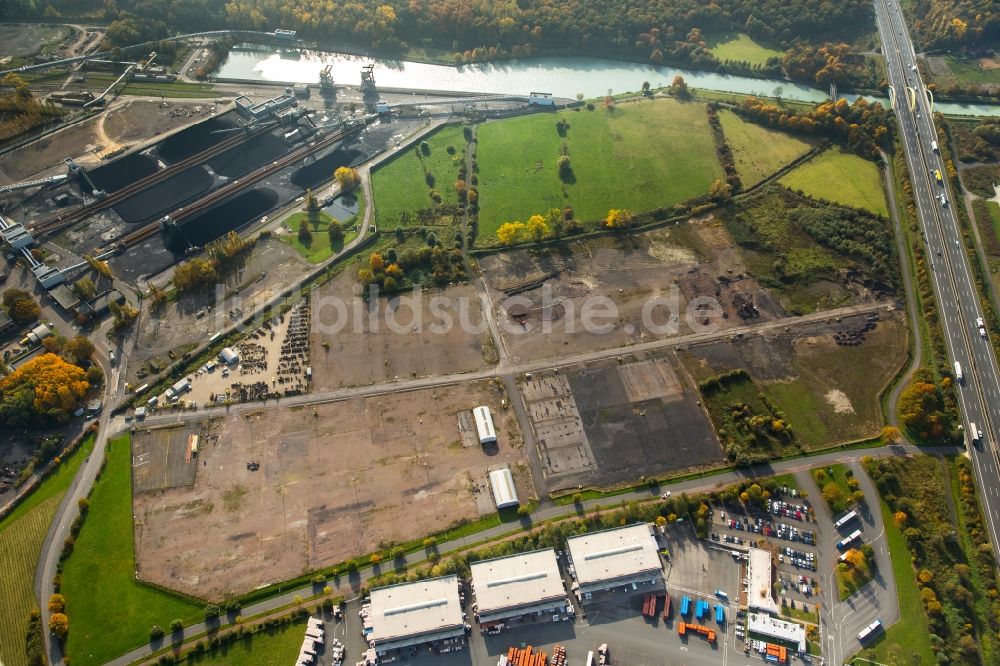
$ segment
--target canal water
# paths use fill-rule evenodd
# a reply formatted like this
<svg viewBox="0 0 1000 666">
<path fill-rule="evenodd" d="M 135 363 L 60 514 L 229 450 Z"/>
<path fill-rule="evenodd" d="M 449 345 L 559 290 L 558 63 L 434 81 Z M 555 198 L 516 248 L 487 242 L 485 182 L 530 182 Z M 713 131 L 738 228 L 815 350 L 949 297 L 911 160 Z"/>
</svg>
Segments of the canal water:
<svg viewBox="0 0 1000 666">
<path fill-rule="evenodd" d="M 496 63 L 481 63 L 458 66 L 438 65 L 408 61 L 382 60 L 329 52 L 284 50 L 255 47 L 233 49 L 217 74 L 221 78 L 308 83 L 318 83 L 320 70 L 330 65 L 334 83 L 345 85 L 359 85 L 361 65 L 373 63 L 376 83 L 379 87 L 472 92 L 486 94 L 510 94 L 525 95 L 533 91 L 550 93 L 559 97 L 574 98 L 579 94 L 592 98 L 605 95 L 639 91 L 646 80 L 654 87 L 668 86 L 675 75 L 682 75 L 689 86 L 711 90 L 772 97 L 780 87 L 780 95 L 787 99 L 816 103 L 828 99 L 828 91 L 777 79 L 764 79 L 588 57 L 553 57 L 507 60 Z M 946 114 L 963 115 L 1000 115 L 1000 105 L 936 103 L 936 109 Z M 844 95 L 850 102 L 857 96 Z"/>
</svg>

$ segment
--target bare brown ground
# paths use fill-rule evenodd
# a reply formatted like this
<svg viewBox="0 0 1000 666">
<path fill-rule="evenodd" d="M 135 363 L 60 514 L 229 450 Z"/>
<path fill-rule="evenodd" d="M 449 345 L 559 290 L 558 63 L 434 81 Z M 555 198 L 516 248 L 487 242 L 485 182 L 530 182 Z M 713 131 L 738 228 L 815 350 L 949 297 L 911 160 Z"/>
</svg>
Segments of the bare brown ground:
<svg viewBox="0 0 1000 666">
<path fill-rule="evenodd" d="M 176 359 L 185 351 L 235 323 L 228 314 L 239 306 L 245 314 L 254 311 L 277 294 L 276 288 L 287 284 L 296 276 L 308 270 L 296 251 L 278 240 L 269 239 L 258 242 L 244 267 L 228 275 L 222 294 L 228 293 L 241 285 L 246 285 L 238 294 L 216 300 L 217 296 L 214 292 L 183 296 L 177 300 L 167 303 L 161 311 L 151 312 L 146 304 L 140 319 L 137 342 L 128 367 L 128 380 L 137 385 L 147 381 L 143 369 L 149 372 L 151 362 L 164 368 L 174 361 L 168 354 L 173 351 Z M 264 280 L 256 281 L 262 271 L 266 274 Z"/>
<path fill-rule="evenodd" d="M 314 302 L 311 353 L 314 390 L 325 390 L 374 384 L 399 379 L 470 372 L 487 367 L 492 347 L 482 347 L 489 338 L 483 320 L 480 302 L 472 285 L 462 285 L 424 291 L 417 306 L 409 305 L 411 294 L 392 299 L 381 298 L 366 302 L 355 296 L 356 279 L 353 271 L 347 270 L 316 291 Z M 465 318 L 473 327 L 462 326 L 459 310 L 465 307 Z M 339 312 L 335 303 L 347 303 L 347 309 Z M 452 324 L 447 327 L 444 315 L 450 316 Z"/>
<path fill-rule="evenodd" d="M 683 225 L 626 237 L 594 239 L 541 257 L 521 250 L 484 257 L 479 264 L 496 294 L 498 315 L 504 328 L 507 346 L 515 360 L 526 361 L 593 350 L 622 347 L 655 339 L 687 334 L 704 322 L 696 307 L 689 307 L 697 297 L 708 297 L 721 305 L 722 318 L 716 321 L 723 328 L 746 323 L 738 311 L 741 303 L 751 302 L 758 308 L 751 321 L 768 321 L 784 314 L 769 293 L 748 277 L 737 248 L 720 222 L 711 217 Z M 600 316 L 592 321 L 612 327 L 606 332 L 587 331 L 582 317 L 586 303 L 602 297 L 613 305 L 611 317 Z M 662 303 L 651 309 L 650 325 L 644 324 L 643 309 L 654 298 Z M 672 331 L 670 313 L 676 314 Z"/>
<path fill-rule="evenodd" d="M 520 441 L 515 419 L 500 408 L 501 396 L 493 383 L 482 382 L 450 388 L 402 393 L 296 409 L 278 408 L 202 422 L 200 453 L 190 464 L 175 448 L 184 444 L 188 433 L 170 429 L 136 433 L 133 444 L 145 488 L 156 478 L 172 483 L 186 475 L 170 467 L 196 464 L 197 475 L 193 485 L 135 493 L 138 574 L 140 578 L 205 598 L 219 599 L 374 551 L 384 544 L 420 538 L 448 527 L 451 523 L 494 511 L 486 480 L 489 468 L 506 464 L 514 471 L 520 497 L 532 496 L 522 452 L 509 444 Z M 458 414 L 482 403 L 493 409 L 500 442 L 498 451 L 463 445 L 458 428 Z M 260 471 L 248 472 L 247 461 L 259 461 Z M 164 469 L 141 469 L 145 465 L 158 465 Z"/>
<path fill-rule="evenodd" d="M 139 100 L 127 100 L 120 106 L 108 112 L 105 121 L 105 131 L 110 139 L 123 144 L 130 144 L 147 140 L 154 136 L 197 122 L 203 121 L 211 116 L 214 106 L 211 100 L 203 100 L 197 103 L 158 102 Z"/>
</svg>

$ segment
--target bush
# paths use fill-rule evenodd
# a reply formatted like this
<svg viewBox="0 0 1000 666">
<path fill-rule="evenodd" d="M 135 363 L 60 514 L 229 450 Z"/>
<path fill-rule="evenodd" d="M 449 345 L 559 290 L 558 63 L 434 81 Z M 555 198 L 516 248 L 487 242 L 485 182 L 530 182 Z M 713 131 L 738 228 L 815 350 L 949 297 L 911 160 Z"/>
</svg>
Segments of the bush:
<svg viewBox="0 0 1000 666">
<path fill-rule="evenodd" d="M 164 629 L 158 625 L 153 625 L 149 632 L 150 640 L 153 641 L 157 640 L 162 639 L 165 634 Z"/>
</svg>

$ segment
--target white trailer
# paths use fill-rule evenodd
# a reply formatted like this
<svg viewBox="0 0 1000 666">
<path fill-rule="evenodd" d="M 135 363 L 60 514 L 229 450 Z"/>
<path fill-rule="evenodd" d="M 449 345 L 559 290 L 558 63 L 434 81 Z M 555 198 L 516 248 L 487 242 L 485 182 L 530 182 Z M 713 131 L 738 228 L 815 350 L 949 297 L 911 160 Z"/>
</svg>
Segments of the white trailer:
<svg viewBox="0 0 1000 666">
<path fill-rule="evenodd" d="M 963 375 L 962 368 L 960 362 L 956 361 L 954 364 L 954 371 L 955 377 L 957 381 L 962 382 L 964 378 Z"/>
</svg>

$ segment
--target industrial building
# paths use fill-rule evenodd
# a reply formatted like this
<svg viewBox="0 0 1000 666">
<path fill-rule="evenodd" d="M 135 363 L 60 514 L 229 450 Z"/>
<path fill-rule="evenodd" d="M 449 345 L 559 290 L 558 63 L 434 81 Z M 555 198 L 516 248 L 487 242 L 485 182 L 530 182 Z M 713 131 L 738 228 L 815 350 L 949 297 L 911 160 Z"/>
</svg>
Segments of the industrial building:
<svg viewBox="0 0 1000 666">
<path fill-rule="evenodd" d="M 572 604 L 567 600 L 554 549 L 547 549 L 476 562 L 471 564 L 471 577 L 476 609 L 480 626 L 487 629 L 505 622 L 521 620 L 530 621 L 558 616 L 567 617 L 572 614 Z"/>
<path fill-rule="evenodd" d="M 647 522 L 633 525 L 571 537 L 566 542 L 576 579 L 575 590 L 581 599 L 589 599 L 594 592 L 608 591 L 617 587 L 636 589 L 643 586 L 664 587 L 663 573 L 655 539 L 651 526 Z"/>
<path fill-rule="evenodd" d="M 496 443 L 497 439 L 496 433 L 490 409 L 486 406 L 475 407 L 473 411 L 478 438 L 481 445 Z"/>
<path fill-rule="evenodd" d="M 254 104 L 250 98 L 241 95 L 235 98 L 236 111 L 242 116 L 253 121 L 262 121 L 267 120 L 275 116 L 281 111 L 293 107 L 297 105 L 297 100 L 294 95 L 289 93 L 267 100 L 258 104 Z"/>
<path fill-rule="evenodd" d="M 464 639 L 465 629 L 457 575 L 442 577 L 378 588 L 371 591 L 370 603 L 363 610 L 364 632 L 371 646 L 381 655 L 400 649 L 418 645 Z"/>
<path fill-rule="evenodd" d="M 519 501 L 509 467 L 505 467 L 489 472 L 489 479 L 495 503 L 497 509 L 511 508 L 519 506 Z"/>
<path fill-rule="evenodd" d="M 785 621 L 764 613 L 749 613 L 747 623 L 747 634 L 750 639 L 764 641 L 797 650 L 800 654 L 807 651 L 805 627 L 797 623 Z"/>
<path fill-rule="evenodd" d="M 750 610 L 758 610 L 770 613 L 776 613 L 778 609 L 772 595 L 772 560 L 770 551 L 750 547 L 747 578 L 748 582 L 748 598 L 747 605 Z"/>
</svg>

